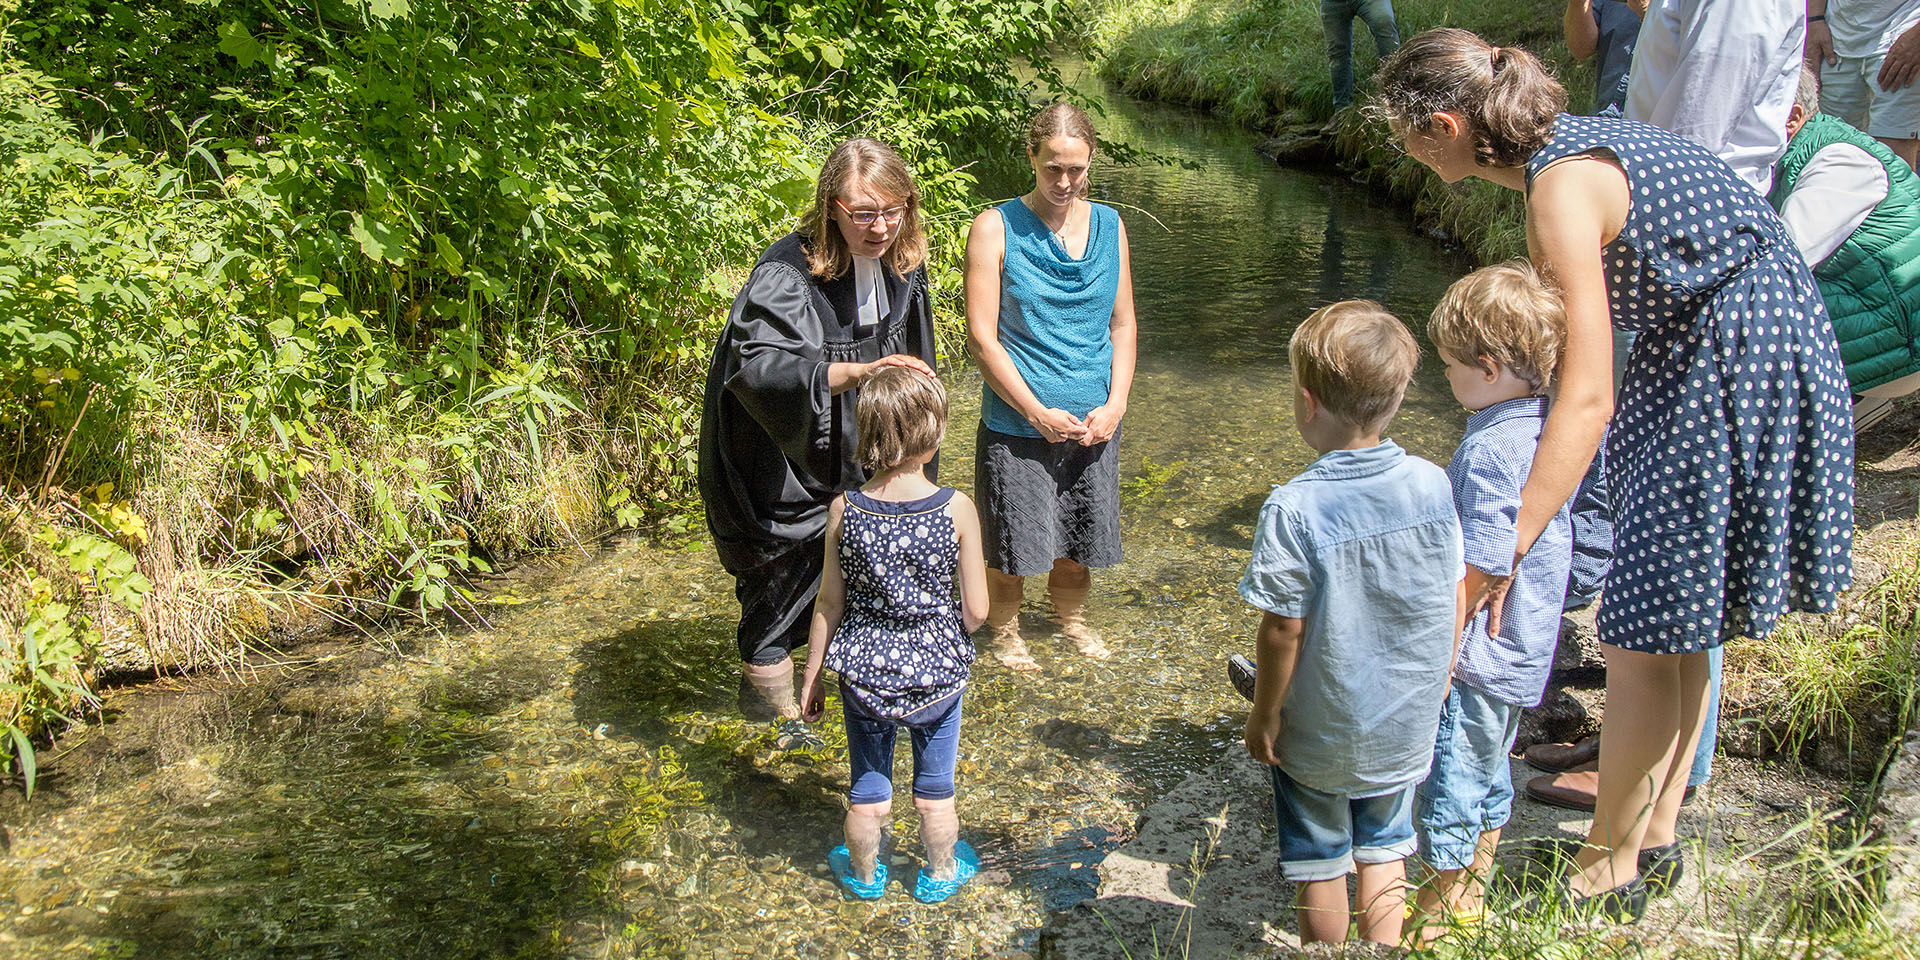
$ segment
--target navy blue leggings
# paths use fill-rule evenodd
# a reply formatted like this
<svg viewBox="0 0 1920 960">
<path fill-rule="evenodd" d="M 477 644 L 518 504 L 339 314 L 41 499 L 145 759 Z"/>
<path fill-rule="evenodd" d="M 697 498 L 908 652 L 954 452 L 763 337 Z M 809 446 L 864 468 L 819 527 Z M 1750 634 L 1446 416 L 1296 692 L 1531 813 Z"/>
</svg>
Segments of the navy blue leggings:
<svg viewBox="0 0 1920 960">
<path fill-rule="evenodd" d="M 896 733 L 904 723 L 871 715 L 843 688 L 841 695 L 852 777 L 848 797 L 854 805 L 890 802 L 893 790 L 891 781 Z M 926 723 L 906 727 L 911 734 L 914 762 L 913 797 L 937 801 L 955 796 L 954 776 L 961 719 L 963 693 L 954 695 L 946 712 L 929 717 Z"/>
</svg>

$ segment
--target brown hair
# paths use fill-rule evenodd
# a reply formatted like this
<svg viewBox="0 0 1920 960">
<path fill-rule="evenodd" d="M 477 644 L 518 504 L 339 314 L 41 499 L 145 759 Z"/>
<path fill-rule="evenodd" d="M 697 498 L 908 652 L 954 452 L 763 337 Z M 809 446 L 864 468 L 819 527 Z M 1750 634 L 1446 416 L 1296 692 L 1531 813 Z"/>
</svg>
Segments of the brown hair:
<svg viewBox="0 0 1920 960">
<path fill-rule="evenodd" d="M 831 220 L 831 209 L 856 179 L 874 193 L 907 207 L 897 235 L 882 260 L 896 273 L 905 276 L 927 260 L 928 246 L 921 215 L 922 195 L 904 161 L 890 145 L 868 138 L 854 138 L 840 144 L 829 154 L 817 180 L 815 203 L 801 216 L 800 231 L 808 237 L 806 249 L 810 273 L 828 280 L 843 275 L 852 265 L 851 254 L 841 233 Z"/>
<path fill-rule="evenodd" d="M 944 388 L 937 379 L 907 367 L 888 366 L 871 375 L 860 388 L 855 413 L 858 461 L 871 475 L 899 466 L 910 458 L 937 450 L 944 435 L 947 416 L 947 398 Z"/>
<path fill-rule="evenodd" d="M 1311 393 L 1322 406 L 1357 428 L 1372 431 L 1382 430 L 1398 409 L 1418 363 L 1419 349 L 1407 326 L 1374 301 L 1348 300 L 1321 307 L 1296 329 L 1289 340 L 1288 354 L 1296 384 Z"/>
<path fill-rule="evenodd" d="M 1514 260 L 1479 269 L 1452 284 L 1432 313 L 1427 332 L 1435 347 L 1461 361 L 1475 364 L 1483 357 L 1505 366 L 1530 384 L 1538 394 L 1553 380 L 1565 338 L 1566 316 L 1560 296 L 1545 285 L 1536 271 L 1526 260 Z"/>
<path fill-rule="evenodd" d="M 1433 113 L 1448 112 L 1460 117 L 1473 137 L 1477 161 L 1484 166 L 1511 167 L 1523 165 L 1550 138 L 1556 117 L 1567 107 L 1567 92 L 1533 54 L 1521 48 L 1493 46 L 1476 34 L 1457 28 L 1434 28 L 1415 35 L 1378 66 L 1375 76 L 1377 90 L 1369 106 L 1369 115 L 1417 132 L 1431 128 Z"/>
<path fill-rule="evenodd" d="M 1058 100 L 1037 112 L 1030 123 L 1027 135 L 1026 148 L 1029 156 L 1036 156 L 1047 140 L 1057 136 L 1081 139 L 1089 146 L 1089 156 L 1098 152 L 1098 142 L 1094 127 L 1087 113 L 1076 105 Z"/>
</svg>

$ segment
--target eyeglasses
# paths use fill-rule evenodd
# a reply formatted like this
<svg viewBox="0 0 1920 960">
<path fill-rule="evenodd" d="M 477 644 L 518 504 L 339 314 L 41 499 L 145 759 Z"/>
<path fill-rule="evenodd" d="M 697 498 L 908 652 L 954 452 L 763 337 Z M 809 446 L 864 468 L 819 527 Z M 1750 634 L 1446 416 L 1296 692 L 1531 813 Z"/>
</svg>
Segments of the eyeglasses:
<svg viewBox="0 0 1920 960">
<path fill-rule="evenodd" d="M 861 226 L 869 226 L 883 218 L 888 225 L 899 224 L 909 208 L 905 205 L 883 210 L 852 210 L 836 198 L 832 201 L 845 212 L 852 223 Z"/>
</svg>

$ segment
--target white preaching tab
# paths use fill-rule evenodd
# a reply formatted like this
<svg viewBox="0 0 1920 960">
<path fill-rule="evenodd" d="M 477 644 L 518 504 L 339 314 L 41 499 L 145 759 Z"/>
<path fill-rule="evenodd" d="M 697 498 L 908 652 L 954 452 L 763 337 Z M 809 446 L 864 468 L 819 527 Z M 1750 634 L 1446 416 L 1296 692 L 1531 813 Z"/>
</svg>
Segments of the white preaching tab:
<svg viewBox="0 0 1920 960">
<path fill-rule="evenodd" d="M 876 325 L 889 315 L 890 311 L 884 273 L 876 259 L 857 256 L 853 256 L 855 272 L 855 293 L 857 312 L 857 324 L 862 327 Z"/>
</svg>

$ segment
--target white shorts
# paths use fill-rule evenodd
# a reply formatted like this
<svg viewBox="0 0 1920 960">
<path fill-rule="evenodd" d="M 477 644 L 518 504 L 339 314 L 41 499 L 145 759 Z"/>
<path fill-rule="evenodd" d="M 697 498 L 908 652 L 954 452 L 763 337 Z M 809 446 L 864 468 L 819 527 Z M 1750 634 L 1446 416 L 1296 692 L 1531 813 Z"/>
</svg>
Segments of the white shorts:
<svg viewBox="0 0 1920 960">
<path fill-rule="evenodd" d="M 1821 93 L 1821 112 L 1840 118 L 1872 136 L 1885 140 L 1920 138 L 1920 81 L 1891 91 L 1881 88 L 1875 79 L 1885 58 L 1881 55 L 1862 58 L 1841 58 L 1837 66 L 1820 65 Z"/>
</svg>

